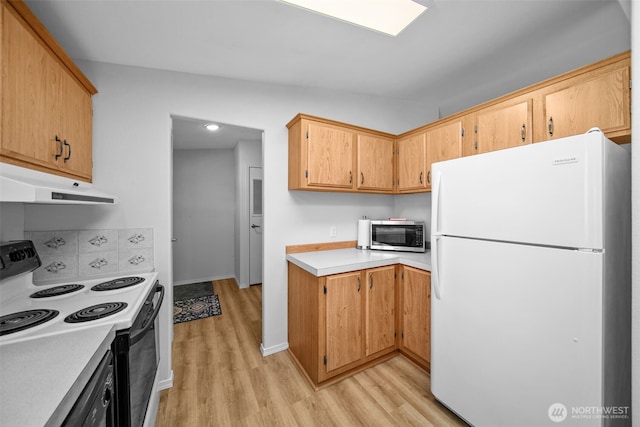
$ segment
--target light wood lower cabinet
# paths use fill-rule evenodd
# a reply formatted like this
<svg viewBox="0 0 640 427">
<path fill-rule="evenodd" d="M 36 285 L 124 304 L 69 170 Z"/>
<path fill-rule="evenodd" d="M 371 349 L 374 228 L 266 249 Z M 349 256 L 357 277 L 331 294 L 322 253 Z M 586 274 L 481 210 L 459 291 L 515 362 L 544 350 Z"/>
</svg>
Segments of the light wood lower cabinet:
<svg viewBox="0 0 640 427">
<path fill-rule="evenodd" d="M 418 365 L 428 371 L 430 358 L 430 272 L 402 265 L 393 265 L 320 277 L 316 277 L 294 264 L 288 263 L 288 327 L 289 352 L 315 388 L 327 385 L 402 353 Z"/>
<path fill-rule="evenodd" d="M 395 356 L 397 352 L 396 325 L 396 294 L 395 265 L 321 277 L 317 277 L 289 262 L 288 267 L 288 304 L 289 350 L 310 381 L 317 387 L 330 383 Z"/>
<path fill-rule="evenodd" d="M 401 335 L 399 350 L 419 365 L 428 370 L 430 369 L 430 306 L 430 272 L 407 266 L 401 266 L 399 275 L 400 289 L 400 327 Z"/>
</svg>

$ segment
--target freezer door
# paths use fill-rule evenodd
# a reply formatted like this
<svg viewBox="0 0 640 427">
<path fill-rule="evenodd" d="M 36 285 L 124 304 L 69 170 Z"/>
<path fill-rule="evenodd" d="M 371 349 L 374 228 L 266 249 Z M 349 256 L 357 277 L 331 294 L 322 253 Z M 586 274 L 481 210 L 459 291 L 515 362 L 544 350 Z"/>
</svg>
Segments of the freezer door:
<svg viewBox="0 0 640 427">
<path fill-rule="evenodd" d="M 602 366 L 602 253 L 595 253 L 445 237 L 441 237 L 431 245 L 438 245 L 438 293 L 432 288 L 431 351 L 431 389 L 436 398 L 476 427 L 536 427 L 558 425 L 551 417 L 561 415 L 554 404 L 562 404 L 567 411 L 563 426 L 600 426 L 601 418 L 573 418 L 572 408 L 601 407 L 603 373 Z"/>
<path fill-rule="evenodd" d="M 432 234 L 438 234 L 567 247 L 602 249 L 603 198 L 603 146 L 606 141 L 600 132 L 587 134 L 482 154 L 433 164 L 432 211 Z"/>
</svg>

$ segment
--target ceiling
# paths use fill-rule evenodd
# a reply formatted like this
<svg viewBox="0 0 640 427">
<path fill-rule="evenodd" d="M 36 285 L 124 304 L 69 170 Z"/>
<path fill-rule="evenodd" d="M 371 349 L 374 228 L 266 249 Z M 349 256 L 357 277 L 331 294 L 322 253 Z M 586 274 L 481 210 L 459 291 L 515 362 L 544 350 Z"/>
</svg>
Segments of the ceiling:
<svg viewBox="0 0 640 427">
<path fill-rule="evenodd" d="M 239 141 L 245 141 L 258 143 L 262 143 L 262 130 L 243 127 L 217 122 L 185 117 L 176 116 L 172 116 L 172 138 L 175 149 L 185 150 L 186 149 L 232 149 Z M 204 126 L 211 123 L 219 124 L 220 128 L 213 132 L 206 129 Z"/>
<path fill-rule="evenodd" d="M 72 58 L 278 84 L 320 88 L 422 103 L 434 98 L 446 114 L 468 107 L 461 102 L 481 102 L 562 72 L 630 49 L 630 0 L 415 0 L 430 8 L 396 37 L 358 27 L 275 0 L 90 0 L 25 0 L 28 5 Z"/>
</svg>

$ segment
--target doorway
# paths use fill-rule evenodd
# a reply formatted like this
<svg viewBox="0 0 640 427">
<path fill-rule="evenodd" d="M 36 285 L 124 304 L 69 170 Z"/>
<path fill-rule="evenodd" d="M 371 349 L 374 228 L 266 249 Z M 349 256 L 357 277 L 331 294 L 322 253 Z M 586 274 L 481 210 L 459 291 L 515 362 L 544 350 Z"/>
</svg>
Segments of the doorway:
<svg viewBox="0 0 640 427">
<path fill-rule="evenodd" d="M 250 167 L 262 171 L 262 130 L 206 120 L 171 115 L 172 122 L 173 160 L 172 196 L 173 204 L 172 216 L 173 232 L 172 258 L 173 266 L 173 285 L 234 278 L 240 288 L 250 287 L 250 272 L 262 282 L 262 256 L 250 251 L 251 229 L 246 225 L 253 219 L 260 220 L 260 239 L 256 244 L 261 254 L 262 248 L 262 179 L 259 180 L 260 188 L 253 189 L 249 174 Z M 214 132 L 206 130 L 205 126 L 212 123 L 218 125 L 218 130 Z M 249 220 L 249 212 L 255 209 L 260 212 L 260 218 L 253 216 Z M 250 199 L 259 190 L 259 196 L 255 196 L 257 203 Z"/>
</svg>

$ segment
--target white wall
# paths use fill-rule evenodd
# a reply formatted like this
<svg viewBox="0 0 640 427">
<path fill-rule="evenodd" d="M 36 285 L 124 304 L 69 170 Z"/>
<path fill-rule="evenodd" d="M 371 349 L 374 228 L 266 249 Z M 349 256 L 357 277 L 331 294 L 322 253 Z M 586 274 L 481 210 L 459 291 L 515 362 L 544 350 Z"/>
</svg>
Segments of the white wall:
<svg viewBox="0 0 640 427">
<path fill-rule="evenodd" d="M 640 149 L 632 149 L 632 274 L 632 406 L 631 410 L 633 426 L 636 427 L 640 426 L 640 184 Z M 635 2 L 631 10 L 632 18 L 632 49 L 640 46 L 640 8 Z M 634 133 L 640 132 L 640 95 L 637 89 L 632 91 L 632 128 Z M 632 81 L 640 82 L 640 59 L 636 53 L 632 57 Z"/>
<path fill-rule="evenodd" d="M 264 192 L 263 351 L 267 354 L 287 348 L 287 289 L 285 245 L 329 241 L 329 225 L 336 226 L 338 233 L 337 240 L 356 240 L 356 220 L 363 215 L 384 217 L 392 214 L 392 204 L 387 196 L 297 192 L 287 191 L 287 124 L 299 111 L 392 133 L 399 133 L 437 119 L 437 108 L 433 106 L 410 104 L 394 100 L 312 89 L 270 85 L 188 74 L 79 61 L 79 65 L 100 92 L 94 98 L 94 185 L 119 196 L 119 204 L 114 206 L 25 206 L 25 228 L 30 229 L 57 229 L 154 227 L 155 261 L 161 283 L 172 284 L 172 214 L 171 190 L 172 178 L 171 115 L 190 117 L 212 117 L 221 122 L 264 130 L 263 162 Z M 170 341 L 172 336 L 172 306 L 168 303 L 163 305 L 161 316 L 161 362 L 159 376 L 162 386 L 171 385 Z M 167 292 L 166 299 L 172 301 L 172 292 Z"/>
<path fill-rule="evenodd" d="M 249 166 L 262 167 L 262 141 L 239 141 L 234 150 L 235 164 L 236 188 L 236 205 L 235 226 L 236 230 L 235 237 L 235 273 L 236 281 L 241 288 L 245 288 L 250 286 L 249 271 L 249 231 L 248 227 L 249 219 Z"/>
<path fill-rule="evenodd" d="M 196 150 L 173 150 L 173 235 L 177 240 L 173 245 L 173 279 L 174 285 L 234 277 L 234 256 L 235 234 L 234 219 L 236 207 L 235 192 L 235 175 L 234 154 L 232 149 L 200 149 Z"/>
</svg>

